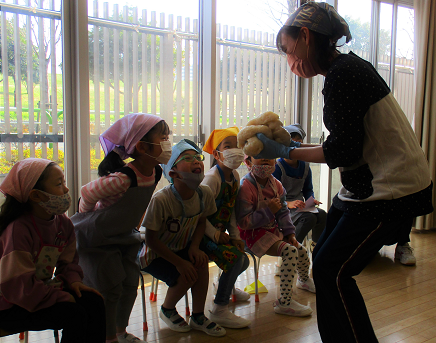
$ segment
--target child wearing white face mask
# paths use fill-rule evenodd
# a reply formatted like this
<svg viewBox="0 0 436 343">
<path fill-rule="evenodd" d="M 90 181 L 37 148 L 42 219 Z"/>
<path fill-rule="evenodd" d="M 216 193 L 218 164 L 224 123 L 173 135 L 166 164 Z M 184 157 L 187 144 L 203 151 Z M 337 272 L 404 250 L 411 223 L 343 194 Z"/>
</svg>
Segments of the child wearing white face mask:
<svg viewBox="0 0 436 343">
<path fill-rule="evenodd" d="M 216 212 L 216 208 L 213 196 L 209 187 L 200 184 L 204 176 L 203 156 L 200 149 L 191 140 L 183 139 L 173 147 L 171 160 L 163 167 L 164 174 L 171 184 L 165 187 L 153 195 L 142 224 L 145 229 L 145 243 L 139 255 L 142 270 L 152 275 L 168 285 L 167 293 L 159 314 L 161 319 L 166 323 L 171 330 L 179 332 L 186 332 L 192 329 L 200 330 L 212 336 L 223 336 L 227 333 L 222 327 L 207 318 L 204 313 L 204 307 L 209 283 L 208 257 L 200 248 L 200 244 L 204 235 L 207 217 Z M 189 324 L 179 315 L 176 309 L 176 304 L 190 288 L 192 293 L 193 311 Z"/>
<path fill-rule="evenodd" d="M 46 159 L 28 158 L 16 163 L 0 186 L 0 190 L 6 197 L 0 213 L 0 321 L 2 329 L 12 332 L 20 332 L 31 330 L 62 329 L 62 342 L 96 342 L 103 343 L 105 339 L 105 315 L 103 299 L 98 292 L 82 283 L 83 273 L 78 263 L 79 258 L 76 249 L 76 240 L 73 224 L 65 213 L 72 203 L 62 170 L 56 163 Z"/>
<path fill-rule="evenodd" d="M 312 313 L 312 309 L 295 301 L 292 297 L 293 293 L 294 276 L 298 274 L 297 287 L 315 293 L 315 286 L 313 280 L 308 274 L 310 264 L 307 251 L 295 238 L 295 228 L 292 222 L 291 216 L 285 200 L 286 192 L 281 183 L 271 175 L 275 169 L 275 159 L 256 159 L 247 155 L 245 162 L 250 172 L 241 180 L 241 186 L 236 205 L 236 217 L 241 236 L 246 241 L 246 245 L 251 249 L 256 256 L 260 257 L 266 254 L 272 256 L 280 256 L 283 260 L 280 270 L 280 295 L 273 305 L 275 313 L 293 316 L 307 316 Z"/>
<path fill-rule="evenodd" d="M 166 163 L 171 155 L 171 144 L 168 139 L 169 127 L 163 119 L 151 114 L 128 114 L 117 121 L 99 137 L 106 156 L 98 167 L 99 178 L 82 187 L 78 213 L 71 218 L 75 226 L 81 265 L 85 273 L 85 281 L 100 291 L 104 296 L 106 308 L 106 342 L 126 343 L 131 342 L 140 343 L 144 341 L 126 332 L 131 311 L 137 295 L 139 268 L 136 261 L 141 242 L 140 235 L 136 229 L 146 209 L 162 173 L 159 163 Z M 129 157 L 135 159 L 127 164 L 123 161 Z"/>
<path fill-rule="evenodd" d="M 202 184 L 210 187 L 214 196 L 217 209 L 215 213 L 209 216 L 206 222 L 206 230 L 201 247 L 208 255 L 223 271 L 220 278 L 210 318 L 222 326 L 230 328 L 244 328 L 252 323 L 248 320 L 237 316 L 228 309 L 229 298 L 238 276 L 248 268 L 249 261 L 244 251 L 244 244 L 240 237 L 236 222 L 234 208 L 239 188 L 239 175 L 236 170 L 243 161 L 244 155 L 241 149 L 237 149 L 237 135 L 240 130 L 236 127 L 217 129 L 212 132 L 202 150 L 214 156 L 214 165 L 206 174 Z M 239 289 L 235 289 L 236 300 L 246 301 L 250 298 L 249 294 Z"/>
</svg>

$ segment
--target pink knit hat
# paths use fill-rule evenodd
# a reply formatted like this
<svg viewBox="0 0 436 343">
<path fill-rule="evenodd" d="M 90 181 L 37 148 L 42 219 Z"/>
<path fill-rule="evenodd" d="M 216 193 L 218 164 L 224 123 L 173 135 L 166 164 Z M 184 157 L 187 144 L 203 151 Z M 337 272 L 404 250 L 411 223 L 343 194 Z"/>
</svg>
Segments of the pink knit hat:
<svg viewBox="0 0 436 343">
<path fill-rule="evenodd" d="M 0 185 L 0 190 L 3 194 L 7 194 L 13 197 L 21 203 L 26 203 L 28 199 L 30 192 L 34 187 L 43 172 L 52 161 L 46 159 L 32 158 L 27 158 L 16 163 Z"/>
<path fill-rule="evenodd" d="M 135 146 L 141 139 L 145 135 L 159 122 L 164 120 L 156 115 L 139 113 L 137 114 L 128 114 L 118 120 L 102 134 L 100 135 L 99 139 L 106 156 L 113 150 L 118 153 L 123 160 L 129 158 L 134 151 Z"/>
</svg>

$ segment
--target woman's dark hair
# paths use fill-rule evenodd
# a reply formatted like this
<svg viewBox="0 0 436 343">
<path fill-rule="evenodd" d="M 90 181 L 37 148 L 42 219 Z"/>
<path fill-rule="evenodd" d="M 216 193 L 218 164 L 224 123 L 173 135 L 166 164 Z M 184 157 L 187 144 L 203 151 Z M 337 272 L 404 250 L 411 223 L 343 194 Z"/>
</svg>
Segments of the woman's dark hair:
<svg viewBox="0 0 436 343">
<path fill-rule="evenodd" d="M 29 201 L 22 203 L 17 200 L 12 196 L 7 193 L 5 201 L 0 208 L 0 236 L 4 231 L 8 225 L 20 217 L 27 212 L 31 211 L 31 206 Z M 57 164 L 53 162 L 47 165 L 47 166 L 37 181 L 33 189 L 36 189 L 44 191 L 43 183 L 45 180 L 48 174 L 49 167 L 56 165 Z"/>
<path fill-rule="evenodd" d="M 111 151 L 100 163 L 98 167 L 98 174 L 100 177 L 108 175 L 117 170 L 123 167 L 125 163 L 121 158 L 115 151 Z M 155 134 L 164 134 L 169 135 L 170 133 L 169 126 L 164 120 L 160 120 L 151 130 L 147 132 L 147 134 L 142 137 L 140 141 L 149 142 Z M 150 144 L 148 145 L 152 147 L 154 145 Z"/>
<path fill-rule="evenodd" d="M 328 36 L 311 30 L 308 30 L 313 34 L 315 41 L 314 47 L 316 47 L 315 58 L 318 65 L 323 71 L 327 71 L 330 67 L 333 60 L 335 56 L 338 51 L 336 46 L 336 42 L 331 42 Z M 298 38 L 301 28 L 293 26 L 283 26 L 279 31 L 276 38 L 276 46 L 279 52 L 287 53 L 286 49 L 282 46 L 281 42 L 281 38 L 282 34 L 289 36 L 295 40 Z"/>
</svg>

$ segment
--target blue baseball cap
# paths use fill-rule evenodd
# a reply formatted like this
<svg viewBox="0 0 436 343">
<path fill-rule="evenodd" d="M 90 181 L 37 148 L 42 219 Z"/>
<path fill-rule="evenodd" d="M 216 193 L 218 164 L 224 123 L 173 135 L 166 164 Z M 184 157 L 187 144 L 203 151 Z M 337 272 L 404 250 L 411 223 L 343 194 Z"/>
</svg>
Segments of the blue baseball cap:
<svg viewBox="0 0 436 343">
<path fill-rule="evenodd" d="M 182 140 L 172 147 L 172 152 L 171 157 L 167 164 L 163 165 L 163 163 L 161 166 L 163 170 L 163 173 L 166 179 L 171 183 L 173 183 L 173 181 L 169 174 L 170 171 L 182 153 L 188 150 L 193 150 L 201 154 L 201 150 L 193 141 L 186 139 L 182 139 Z"/>
</svg>

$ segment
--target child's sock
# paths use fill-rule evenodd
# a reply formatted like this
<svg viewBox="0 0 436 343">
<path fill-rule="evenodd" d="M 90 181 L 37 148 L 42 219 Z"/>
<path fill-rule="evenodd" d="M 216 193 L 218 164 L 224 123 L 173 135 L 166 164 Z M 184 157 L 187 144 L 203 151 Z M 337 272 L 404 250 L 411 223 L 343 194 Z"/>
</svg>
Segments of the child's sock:
<svg viewBox="0 0 436 343">
<path fill-rule="evenodd" d="M 284 242 L 278 246 L 278 255 L 282 257 L 282 263 L 280 269 L 280 296 L 281 296 L 279 300 L 282 305 L 289 306 L 292 298 L 293 290 L 293 286 L 298 260 L 298 256 L 297 249 L 293 246 Z"/>
<path fill-rule="evenodd" d="M 203 324 L 207 319 L 204 314 L 204 312 L 199 312 L 201 313 L 192 313 L 192 315 L 191 317 L 194 322 L 199 325 L 203 325 Z M 207 329 L 210 329 L 217 325 L 216 323 L 212 322 L 207 326 Z"/>
<path fill-rule="evenodd" d="M 309 271 L 310 263 L 307 251 L 301 244 L 298 250 L 298 259 L 297 268 L 298 276 L 301 282 L 305 283 L 309 277 Z"/>
<path fill-rule="evenodd" d="M 177 313 L 177 311 L 174 307 L 174 309 L 168 309 L 163 306 L 161 306 L 161 309 L 163 313 L 167 318 L 171 318 L 173 315 Z M 172 323 L 177 324 L 181 323 L 184 319 L 180 317 L 180 318 L 177 319 Z"/>
<path fill-rule="evenodd" d="M 117 337 L 122 335 L 126 335 L 127 334 L 126 330 L 125 330 L 121 332 L 117 332 L 116 335 Z"/>
<path fill-rule="evenodd" d="M 196 323 L 200 325 L 204 324 L 203 323 L 206 319 L 204 315 L 204 312 L 199 312 L 201 313 L 192 313 L 192 315 L 191 317 L 195 322 Z"/>
</svg>

